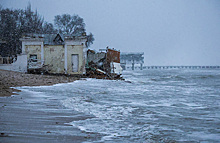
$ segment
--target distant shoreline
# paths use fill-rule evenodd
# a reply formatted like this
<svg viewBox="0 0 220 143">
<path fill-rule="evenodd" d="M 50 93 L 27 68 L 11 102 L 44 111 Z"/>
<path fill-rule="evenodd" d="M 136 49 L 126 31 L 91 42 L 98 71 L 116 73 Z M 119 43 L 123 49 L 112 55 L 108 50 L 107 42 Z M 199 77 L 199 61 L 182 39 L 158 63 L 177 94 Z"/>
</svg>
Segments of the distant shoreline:
<svg viewBox="0 0 220 143">
<path fill-rule="evenodd" d="M 12 92 L 19 92 L 19 90 L 10 87 L 28 86 L 41 86 L 52 85 L 60 83 L 66 83 L 75 81 L 80 79 L 81 78 L 68 76 L 62 75 L 42 75 L 32 74 L 28 74 L 17 72 L 4 70 L 0 70 L 0 97 L 7 96 L 16 95 L 16 94 Z"/>
</svg>

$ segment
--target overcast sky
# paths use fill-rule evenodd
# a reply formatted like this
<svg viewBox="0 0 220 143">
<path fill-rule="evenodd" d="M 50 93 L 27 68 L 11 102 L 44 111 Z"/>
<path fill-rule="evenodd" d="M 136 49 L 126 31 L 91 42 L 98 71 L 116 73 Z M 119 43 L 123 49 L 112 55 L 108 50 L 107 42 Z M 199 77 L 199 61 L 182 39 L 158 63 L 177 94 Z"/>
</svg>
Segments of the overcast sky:
<svg viewBox="0 0 220 143">
<path fill-rule="evenodd" d="M 91 48 L 96 50 L 106 48 L 106 46 L 120 50 L 122 52 L 144 52 L 145 61 L 145 65 L 220 65 L 220 0 L 0 0 L 0 3 L 3 8 L 25 8 L 30 1 L 33 10 L 37 9 L 39 14 L 43 16 L 46 21 L 53 23 L 54 16 L 67 13 L 72 15 L 77 14 L 85 20 L 87 33 L 92 32 L 95 38 L 95 41 Z"/>
</svg>

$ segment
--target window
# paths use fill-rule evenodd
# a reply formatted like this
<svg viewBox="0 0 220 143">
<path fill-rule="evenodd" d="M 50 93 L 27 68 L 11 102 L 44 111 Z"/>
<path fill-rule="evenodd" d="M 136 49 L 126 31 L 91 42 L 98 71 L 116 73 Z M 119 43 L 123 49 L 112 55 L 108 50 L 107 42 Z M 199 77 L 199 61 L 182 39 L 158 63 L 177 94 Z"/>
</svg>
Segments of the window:
<svg viewBox="0 0 220 143">
<path fill-rule="evenodd" d="M 37 55 L 30 55 L 30 57 L 31 61 L 36 62 L 37 62 Z"/>
</svg>

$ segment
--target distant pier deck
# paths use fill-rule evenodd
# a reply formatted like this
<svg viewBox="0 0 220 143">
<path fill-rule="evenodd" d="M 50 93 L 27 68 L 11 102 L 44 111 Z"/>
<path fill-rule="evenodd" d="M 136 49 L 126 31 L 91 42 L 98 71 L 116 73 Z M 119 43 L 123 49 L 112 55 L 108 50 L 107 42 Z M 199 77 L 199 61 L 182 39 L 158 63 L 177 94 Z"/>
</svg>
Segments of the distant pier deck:
<svg viewBox="0 0 220 143">
<path fill-rule="evenodd" d="M 144 66 L 143 69 L 220 69 L 220 66 Z"/>
</svg>

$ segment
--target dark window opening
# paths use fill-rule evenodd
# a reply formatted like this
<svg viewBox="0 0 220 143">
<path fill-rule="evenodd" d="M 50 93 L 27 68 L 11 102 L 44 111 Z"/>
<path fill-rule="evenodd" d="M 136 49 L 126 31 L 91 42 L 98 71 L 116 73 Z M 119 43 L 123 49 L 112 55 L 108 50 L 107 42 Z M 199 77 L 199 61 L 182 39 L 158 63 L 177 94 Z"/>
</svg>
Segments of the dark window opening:
<svg viewBox="0 0 220 143">
<path fill-rule="evenodd" d="M 30 55 L 30 57 L 31 61 L 36 62 L 37 62 L 37 55 Z"/>
</svg>

